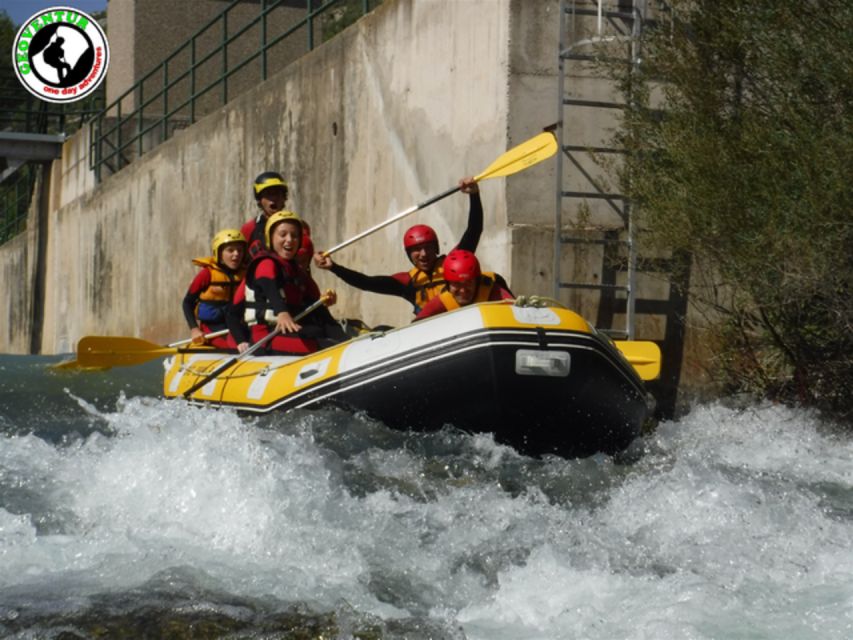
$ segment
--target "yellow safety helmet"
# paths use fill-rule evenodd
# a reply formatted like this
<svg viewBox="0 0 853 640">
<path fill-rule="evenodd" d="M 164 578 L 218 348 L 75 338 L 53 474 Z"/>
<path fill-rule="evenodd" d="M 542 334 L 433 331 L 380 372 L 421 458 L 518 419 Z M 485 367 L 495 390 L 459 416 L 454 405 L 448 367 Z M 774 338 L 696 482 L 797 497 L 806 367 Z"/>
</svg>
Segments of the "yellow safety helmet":
<svg viewBox="0 0 853 640">
<path fill-rule="evenodd" d="M 218 261 L 219 257 L 219 249 L 226 244 L 236 242 L 248 243 L 246 239 L 239 229 L 225 229 L 218 232 L 214 237 L 212 241 L 212 247 L 213 255 Z"/>
<path fill-rule="evenodd" d="M 260 174 L 256 177 L 253 185 L 254 195 L 256 199 L 259 199 L 262 191 L 268 188 L 275 187 L 283 187 L 285 191 L 285 198 L 288 191 L 288 186 L 280 173 L 269 171 Z"/>
<path fill-rule="evenodd" d="M 303 229 L 303 222 L 299 215 L 291 211 L 284 210 L 272 214 L 267 220 L 265 227 L 265 240 L 267 248 L 271 248 L 271 232 L 274 226 L 280 222 L 285 221 L 289 221 L 297 223 L 302 231 Z"/>
</svg>

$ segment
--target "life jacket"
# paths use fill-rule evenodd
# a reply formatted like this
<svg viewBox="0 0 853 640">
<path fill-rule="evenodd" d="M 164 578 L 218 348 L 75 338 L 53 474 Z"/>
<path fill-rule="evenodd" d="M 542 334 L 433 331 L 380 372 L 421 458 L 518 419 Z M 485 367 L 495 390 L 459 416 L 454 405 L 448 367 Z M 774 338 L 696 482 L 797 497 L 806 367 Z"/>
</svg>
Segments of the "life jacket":
<svg viewBox="0 0 853 640">
<path fill-rule="evenodd" d="M 416 314 L 433 298 L 438 296 L 441 292 L 445 285 L 443 266 L 444 256 L 440 256 L 437 260 L 436 264 L 431 274 L 428 274 L 422 270 L 416 267 L 412 268 L 408 273 L 409 277 L 409 285 L 414 287 L 415 292 L 414 313 Z"/>
<path fill-rule="evenodd" d="M 487 301 L 490 299 L 493 288 L 496 282 L 495 274 L 491 272 L 483 272 L 480 277 L 478 287 L 474 298 L 470 304 Z M 446 310 L 450 311 L 461 307 L 449 291 L 442 291 L 439 296 Z"/>
<path fill-rule="evenodd" d="M 206 323 L 224 323 L 225 319 L 224 314 L 225 307 L 231 300 L 245 273 L 245 269 L 241 267 L 236 272 L 223 268 L 214 257 L 195 258 L 191 261 L 196 266 L 207 268 L 211 274 L 211 282 L 199 295 L 199 301 L 195 310 L 196 316 L 199 321 Z"/>
<path fill-rule="evenodd" d="M 260 290 L 256 290 L 253 286 L 257 267 L 263 259 L 271 259 L 277 264 L 276 275 L 276 285 L 280 294 L 292 310 L 298 310 L 305 306 L 303 300 L 307 283 L 305 274 L 299 268 L 294 260 L 285 260 L 272 252 L 264 251 L 256 256 L 249 265 L 246 273 L 245 304 L 244 320 L 248 323 L 258 322 L 272 325 L 276 324 L 277 318 L 272 306 Z"/>
<path fill-rule="evenodd" d="M 244 321 L 248 324 L 258 322 L 251 330 L 253 342 L 257 342 L 270 332 L 270 327 L 276 325 L 277 317 L 270 302 L 261 291 L 254 288 L 256 270 L 261 261 L 268 258 L 274 260 L 277 266 L 275 279 L 277 288 L 294 316 L 308 305 L 305 294 L 309 287 L 309 276 L 299 267 L 295 260 L 285 260 L 272 252 L 264 251 L 256 256 L 249 265 L 246 274 Z M 272 351 L 291 353 L 309 353 L 318 350 L 318 342 L 314 339 L 288 333 L 273 338 L 270 347 Z"/>
</svg>

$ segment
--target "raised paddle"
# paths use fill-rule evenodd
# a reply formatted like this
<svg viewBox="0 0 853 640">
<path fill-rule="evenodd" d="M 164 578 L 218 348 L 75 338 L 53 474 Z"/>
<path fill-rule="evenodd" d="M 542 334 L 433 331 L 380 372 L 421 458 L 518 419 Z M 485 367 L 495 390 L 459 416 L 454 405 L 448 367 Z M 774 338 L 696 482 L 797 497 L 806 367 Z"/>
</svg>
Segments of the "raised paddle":
<svg viewBox="0 0 853 640">
<path fill-rule="evenodd" d="M 481 173 L 474 178 L 476 183 L 486 179 L 510 175 L 519 172 L 544 160 L 554 155 L 558 147 L 556 138 L 552 132 L 544 132 L 505 152 Z M 456 186 L 440 194 L 411 207 L 335 246 L 323 252 L 323 255 L 328 256 L 349 245 L 383 228 L 460 190 L 461 186 Z"/>
<path fill-rule="evenodd" d="M 186 399 L 193 393 L 202 387 L 241 360 L 251 355 L 269 342 L 281 333 L 281 329 L 275 329 L 244 352 L 229 359 L 199 381 L 194 384 L 181 395 Z M 328 301 L 334 296 L 334 292 L 330 289 L 316 301 L 292 319 L 297 321 L 306 316 Z"/>
<path fill-rule="evenodd" d="M 192 343 L 191 338 L 174 342 L 164 346 L 141 339 L 132 337 L 110 336 L 85 336 L 78 342 L 76 359 L 53 365 L 56 369 L 106 369 L 117 366 L 131 366 L 141 364 L 156 358 L 171 355 L 178 353 L 178 347 Z M 205 339 L 218 337 L 228 334 L 226 329 L 203 335 Z"/>
</svg>

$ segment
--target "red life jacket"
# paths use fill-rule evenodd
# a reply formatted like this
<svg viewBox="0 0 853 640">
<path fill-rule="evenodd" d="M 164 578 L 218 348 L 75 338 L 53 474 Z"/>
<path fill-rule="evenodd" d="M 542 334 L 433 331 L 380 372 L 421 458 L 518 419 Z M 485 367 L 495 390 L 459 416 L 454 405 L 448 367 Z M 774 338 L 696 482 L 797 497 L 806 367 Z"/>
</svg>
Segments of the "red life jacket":
<svg viewBox="0 0 853 640">
<path fill-rule="evenodd" d="M 310 287 L 308 276 L 301 270 L 295 260 L 285 260 L 272 252 L 261 252 L 253 259 L 246 272 L 245 301 L 244 319 L 246 323 L 257 322 L 252 328 L 252 341 L 257 342 L 271 332 L 277 321 L 277 317 L 272 304 L 266 297 L 261 289 L 255 287 L 257 266 L 266 259 L 274 260 L 275 268 L 275 281 L 279 294 L 287 304 L 289 310 L 294 316 L 306 306 L 305 293 Z M 270 348 L 272 351 L 297 354 L 308 353 L 318 350 L 317 340 L 302 337 L 297 334 L 287 333 L 273 338 Z"/>
</svg>

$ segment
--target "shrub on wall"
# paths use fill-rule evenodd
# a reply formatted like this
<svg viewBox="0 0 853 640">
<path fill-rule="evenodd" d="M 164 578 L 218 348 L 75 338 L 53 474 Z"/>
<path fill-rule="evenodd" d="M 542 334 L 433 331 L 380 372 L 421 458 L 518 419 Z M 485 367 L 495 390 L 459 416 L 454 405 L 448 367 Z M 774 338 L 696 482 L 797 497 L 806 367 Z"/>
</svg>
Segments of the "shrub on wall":
<svg viewBox="0 0 853 640">
<path fill-rule="evenodd" d="M 853 195 L 850 168 L 853 164 L 853 4 L 840 0 L 729 0 L 676 0 L 644 30 L 641 62 L 626 74 L 624 66 L 610 69 L 631 102 L 618 137 L 631 154 L 619 173 L 624 189 L 638 206 L 641 223 L 657 246 L 692 252 L 695 264 L 713 286 L 691 292 L 694 301 L 717 316 L 713 370 L 726 391 L 755 391 L 779 399 L 804 403 L 853 421 L 853 396 L 847 389 L 853 374 Z"/>
</svg>

